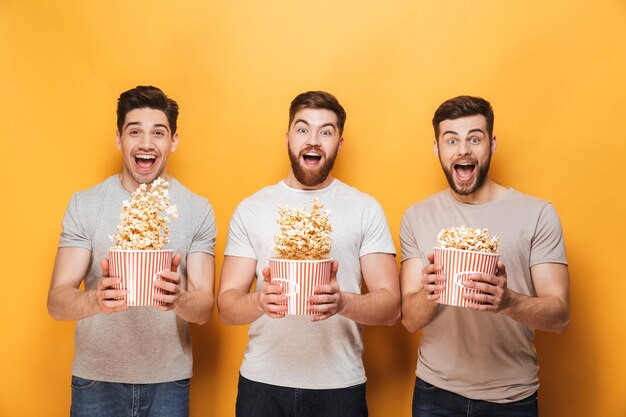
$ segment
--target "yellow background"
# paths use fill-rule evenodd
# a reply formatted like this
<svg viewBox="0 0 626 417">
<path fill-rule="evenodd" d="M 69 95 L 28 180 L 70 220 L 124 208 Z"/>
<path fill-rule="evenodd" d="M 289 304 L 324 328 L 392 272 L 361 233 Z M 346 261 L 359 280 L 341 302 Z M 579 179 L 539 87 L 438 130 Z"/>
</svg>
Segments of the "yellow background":
<svg viewBox="0 0 626 417">
<path fill-rule="evenodd" d="M 64 416 L 68 414 L 74 322 L 55 322 L 47 316 L 46 297 L 62 216 L 72 192 L 90 187 L 120 169 L 121 159 L 114 145 L 116 99 L 121 91 L 143 83 L 157 85 L 180 103 L 180 147 L 171 158 L 170 170 L 183 184 L 212 201 L 218 218 L 217 265 L 221 267 L 229 217 L 238 202 L 258 189 L 281 180 L 289 170 L 284 141 L 290 99 L 308 89 L 324 89 L 336 94 L 348 112 L 344 146 L 335 171 L 337 177 L 376 197 L 384 207 L 396 242 L 403 210 L 447 185 L 432 151 L 431 116 L 439 103 L 461 93 L 489 98 L 495 108 L 498 149 L 491 166 L 496 181 L 553 202 L 564 226 L 572 281 L 572 325 L 564 336 L 538 332 L 536 344 L 540 360 L 540 408 L 543 416 L 626 416 L 626 324 L 624 262 L 625 202 L 626 4 L 623 0 L 587 1 L 427 1 L 423 0 L 211 1 L 36 1 L 0 0 L 0 113 L 3 141 L 0 152 L 2 170 L 1 241 L 2 266 L 0 416 Z M 192 327 L 195 363 L 191 397 L 191 416 L 233 416 L 239 366 L 247 338 L 246 327 L 226 327 L 214 316 L 209 325 Z M 409 416 L 418 338 L 398 326 L 365 329 L 368 399 L 371 416 Z"/>
</svg>

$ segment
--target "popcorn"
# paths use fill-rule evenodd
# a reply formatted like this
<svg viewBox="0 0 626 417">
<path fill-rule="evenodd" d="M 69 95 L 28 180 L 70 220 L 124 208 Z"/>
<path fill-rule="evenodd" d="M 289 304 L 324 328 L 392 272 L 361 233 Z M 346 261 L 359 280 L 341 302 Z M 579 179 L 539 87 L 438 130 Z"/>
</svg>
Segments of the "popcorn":
<svg viewBox="0 0 626 417">
<path fill-rule="evenodd" d="M 309 213 L 304 212 L 306 208 L 298 209 L 290 208 L 286 205 L 280 205 L 278 209 L 279 215 L 277 221 L 280 226 L 280 231 L 275 236 L 276 245 L 272 249 L 278 258 L 294 260 L 317 260 L 329 258 L 332 242 L 330 235 L 332 227 L 329 221 L 330 211 L 322 211 L 323 206 L 315 196 L 311 201 L 312 205 Z"/>
<path fill-rule="evenodd" d="M 499 249 L 499 237 L 489 238 L 488 229 L 483 229 L 461 226 L 442 229 L 438 236 L 436 248 L 448 248 L 489 253 L 497 253 Z"/>
<path fill-rule="evenodd" d="M 169 235 L 170 229 L 168 224 L 170 217 L 177 218 L 177 207 L 170 204 L 169 191 L 169 183 L 162 178 L 157 178 L 150 186 L 149 191 L 146 184 L 141 184 L 133 193 L 130 201 L 124 200 L 120 217 L 120 221 L 116 229 L 116 235 L 110 237 L 114 244 L 113 250 L 162 250 L 165 244 L 169 243 Z"/>
</svg>

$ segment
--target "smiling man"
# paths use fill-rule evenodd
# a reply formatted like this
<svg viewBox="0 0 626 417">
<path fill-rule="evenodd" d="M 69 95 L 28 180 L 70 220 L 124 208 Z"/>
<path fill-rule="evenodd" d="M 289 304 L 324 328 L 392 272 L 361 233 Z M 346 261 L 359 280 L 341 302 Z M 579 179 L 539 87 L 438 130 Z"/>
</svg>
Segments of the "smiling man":
<svg viewBox="0 0 626 417">
<path fill-rule="evenodd" d="M 118 101 L 116 143 L 123 157 L 123 170 L 90 189 L 73 195 L 66 212 L 48 296 L 48 312 L 56 320 L 76 320 L 75 353 L 72 370 L 72 393 L 71 416 L 111 416 L 134 415 L 139 409 L 144 416 L 187 416 L 189 412 L 189 380 L 192 374 L 192 355 L 188 322 L 204 323 L 209 320 L 213 305 L 215 221 L 212 207 L 207 200 L 192 193 L 167 173 L 168 156 L 178 145 L 177 121 L 178 105 L 158 88 L 140 86 L 121 94 Z M 172 204 L 177 205 L 179 217 L 170 223 L 170 243 L 165 247 L 175 252 L 170 271 L 160 272 L 161 279 L 154 283 L 165 292 L 153 297 L 164 304 L 159 307 L 127 307 L 124 290 L 114 289 L 121 279 L 109 276 L 108 250 L 113 245 L 109 237 L 115 233 L 123 203 L 140 184 L 148 184 L 161 176 L 170 182 L 169 194 Z"/>
<path fill-rule="evenodd" d="M 231 220 L 218 294 L 218 308 L 221 319 L 228 324 L 250 324 L 249 341 L 240 371 L 236 411 L 237 417 L 339 416 L 343 417 L 366 416 L 365 374 L 361 357 L 363 346 L 361 331 L 362 325 L 393 325 L 399 317 L 400 296 L 394 246 L 382 208 L 373 198 L 343 183 L 331 175 L 334 162 L 343 144 L 343 131 L 346 113 L 334 96 L 325 92 L 313 91 L 299 94 L 291 103 L 286 141 L 291 167 L 289 174 L 278 184 L 264 188 L 239 204 Z M 282 295 L 280 286 L 270 284 L 268 267 L 275 235 L 279 229 L 277 222 L 278 206 L 284 204 L 294 207 L 310 206 L 312 197 L 317 197 L 330 212 L 333 245 L 330 255 L 334 259 L 330 284 L 317 287 L 314 296 L 309 298 L 309 309 L 319 314 L 312 316 L 285 316 L 287 296 Z M 369 293 L 361 295 L 362 280 L 366 283 Z M 256 288 L 249 292 L 256 276 Z"/>
<path fill-rule="evenodd" d="M 490 104 L 482 98 L 461 96 L 445 101 L 436 111 L 433 120 L 435 135 L 434 147 L 450 187 L 409 208 L 403 218 L 400 234 L 402 250 L 401 284 L 402 288 L 402 322 L 410 332 L 423 328 L 419 350 L 413 401 L 413 415 L 422 417 L 439 416 L 479 416 L 484 417 L 537 416 L 538 365 L 533 343 L 534 329 L 563 333 L 569 322 L 569 278 L 561 226 L 552 204 L 495 183 L 488 175 L 491 158 L 496 149 L 496 138 L 493 134 L 494 115 Z M 440 265 L 434 265 L 432 251 L 441 229 L 463 225 L 488 230 L 490 234 L 499 237 L 501 258 L 495 275 L 476 274 L 465 284 L 483 293 L 465 296 L 472 301 L 469 308 L 436 304 L 443 287 Z"/>
</svg>

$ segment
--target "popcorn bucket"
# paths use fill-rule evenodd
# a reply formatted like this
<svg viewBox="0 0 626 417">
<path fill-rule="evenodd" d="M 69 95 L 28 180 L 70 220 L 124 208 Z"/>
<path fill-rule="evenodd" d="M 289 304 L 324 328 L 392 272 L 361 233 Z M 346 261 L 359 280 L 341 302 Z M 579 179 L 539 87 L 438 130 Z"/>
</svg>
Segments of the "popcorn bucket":
<svg viewBox="0 0 626 417">
<path fill-rule="evenodd" d="M 463 286 L 463 281 L 471 280 L 471 275 L 477 273 L 494 274 L 497 262 L 499 258 L 499 254 L 463 250 L 446 248 L 435 248 L 434 257 L 434 264 L 443 266 L 443 270 L 441 274 L 446 276 L 446 285 L 444 290 L 440 292 L 440 297 L 437 303 L 454 306 L 467 307 L 470 305 L 470 300 L 464 299 L 462 294 L 478 294 L 482 292 L 480 291 Z"/>
<path fill-rule="evenodd" d="M 316 286 L 330 284 L 330 275 L 332 259 L 316 260 L 294 260 L 278 259 L 272 258 L 270 261 L 270 277 L 273 284 L 282 285 L 283 293 L 288 296 L 287 306 L 287 310 L 286 314 L 293 315 L 315 315 L 316 313 L 308 312 L 307 309 L 309 296 L 313 295 Z"/>
<path fill-rule="evenodd" d="M 173 250 L 109 250 L 109 256 L 110 276 L 121 278 L 122 282 L 116 286 L 116 289 L 127 289 L 126 301 L 128 306 L 154 306 L 163 304 L 153 299 L 153 294 L 158 293 L 164 293 L 161 289 L 154 288 L 154 281 L 160 279 L 160 271 L 171 269 L 171 262 L 173 255 Z"/>
</svg>

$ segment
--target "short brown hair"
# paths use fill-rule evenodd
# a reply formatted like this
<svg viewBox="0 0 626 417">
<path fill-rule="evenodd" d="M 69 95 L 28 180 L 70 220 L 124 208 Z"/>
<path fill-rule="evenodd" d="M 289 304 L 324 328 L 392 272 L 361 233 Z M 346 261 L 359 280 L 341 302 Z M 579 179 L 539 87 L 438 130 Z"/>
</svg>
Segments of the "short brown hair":
<svg viewBox="0 0 626 417">
<path fill-rule="evenodd" d="M 332 111 L 336 114 L 339 133 L 342 134 L 346 118 L 346 113 L 344 109 L 338 101 L 332 94 L 322 91 L 308 91 L 297 96 L 292 100 L 289 111 L 289 128 L 291 125 L 297 112 L 305 108 L 322 109 L 326 109 Z"/>
<path fill-rule="evenodd" d="M 118 99 L 117 112 L 117 122 L 118 132 L 122 132 L 126 114 L 134 109 L 147 108 L 163 111 L 168 119 L 172 136 L 177 130 L 177 120 L 179 109 L 176 101 L 167 97 L 159 88 L 151 86 L 138 86 L 122 93 Z"/>
<path fill-rule="evenodd" d="M 439 124 L 445 120 L 452 120 L 468 116 L 481 115 L 485 117 L 487 125 L 487 132 L 490 139 L 492 137 L 494 121 L 494 114 L 490 103 L 486 100 L 482 98 L 464 95 L 447 100 L 439 106 L 434 115 L 432 122 L 435 133 L 436 140 L 439 135 Z"/>
</svg>

